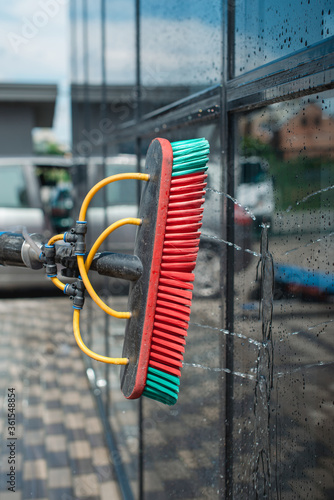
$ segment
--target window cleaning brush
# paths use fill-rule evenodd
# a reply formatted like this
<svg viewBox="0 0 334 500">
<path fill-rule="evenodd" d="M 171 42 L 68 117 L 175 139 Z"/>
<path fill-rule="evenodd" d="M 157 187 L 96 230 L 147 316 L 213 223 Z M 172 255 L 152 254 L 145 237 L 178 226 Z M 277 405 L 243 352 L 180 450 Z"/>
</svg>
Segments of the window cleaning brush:
<svg viewBox="0 0 334 500">
<path fill-rule="evenodd" d="M 206 183 L 206 174 L 209 149 L 209 143 L 204 138 L 170 143 L 164 139 L 155 139 L 150 145 L 146 159 L 146 171 L 150 176 L 150 181 L 145 185 L 141 200 L 139 217 L 143 222 L 138 228 L 134 252 L 140 259 L 143 265 L 143 275 L 130 286 L 129 306 L 132 316 L 127 322 L 124 342 L 123 355 L 130 362 L 121 368 L 121 388 L 126 398 L 137 398 L 143 395 L 169 405 L 175 404 L 178 397 L 182 364 L 189 320 L 195 267 L 199 246 L 200 232 Z"/>
<path fill-rule="evenodd" d="M 73 298 L 73 328 L 76 341 L 81 350 L 93 359 L 111 364 L 121 365 L 121 389 L 126 398 L 133 399 L 145 396 L 170 405 L 176 404 L 178 396 L 184 349 L 190 315 L 195 264 L 199 248 L 200 232 L 206 183 L 206 174 L 209 150 L 208 140 L 198 139 L 170 143 L 167 139 L 156 138 L 150 145 L 147 153 L 145 173 L 118 174 L 102 180 L 91 189 L 84 199 L 76 226 L 68 233 L 53 236 L 44 248 L 47 275 L 57 287 Z M 146 181 L 142 193 L 138 218 L 123 219 L 110 225 L 98 238 L 87 255 L 85 251 L 86 213 L 90 202 L 98 190 L 110 183 L 123 179 L 136 179 Z M 95 353 L 84 344 L 80 332 L 79 319 L 84 300 L 84 288 L 99 307 L 112 316 L 127 319 L 122 358 L 112 358 Z M 127 312 L 117 312 L 104 303 L 94 290 L 88 278 L 88 271 L 92 264 L 104 267 L 102 274 L 131 280 Z M 138 226 L 133 256 L 109 254 L 107 260 L 96 258 L 99 247 L 112 231 L 126 224 L 133 224 Z M 55 242 L 62 239 L 73 246 L 80 278 L 76 285 L 64 284 L 57 278 L 57 269 L 55 263 Z"/>
</svg>

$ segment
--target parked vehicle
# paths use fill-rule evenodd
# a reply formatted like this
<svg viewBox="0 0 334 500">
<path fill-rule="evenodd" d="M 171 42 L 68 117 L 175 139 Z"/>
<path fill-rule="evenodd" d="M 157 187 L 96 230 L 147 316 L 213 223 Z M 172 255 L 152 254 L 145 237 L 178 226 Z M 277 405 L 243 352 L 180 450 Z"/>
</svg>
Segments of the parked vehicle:
<svg viewBox="0 0 334 500">
<path fill-rule="evenodd" d="M 274 209 L 274 188 L 272 179 L 268 173 L 269 167 L 267 162 L 263 159 L 257 156 L 241 157 L 238 164 L 236 188 L 236 198 L 241 205 L 248 208 L 257 219 L 258 225 L 264 222 L 271 222 Z"/>
<path fill-rule="evenodd" d="M 43 235 L 46 242 L 55 231 L 50 211 L 50 197 L 57 184 L 57 178 L 62 179 L 72 163 L 70 159 L 66 159 L 59 157 L 21 157 L 19 158 L 0 158 L 0 231 L 6 231 L 21 232 L 24 226 L 30 234 L 37 233 Z M 44 270 L 32 271 L 28 269 L 3 266 L 0 270 L 0 290 L 2 294 L 13 293 L 20 294 L 21 291 L 40 289 L 50 290 L 54 287 L 46 277 Z"/>
</svg>

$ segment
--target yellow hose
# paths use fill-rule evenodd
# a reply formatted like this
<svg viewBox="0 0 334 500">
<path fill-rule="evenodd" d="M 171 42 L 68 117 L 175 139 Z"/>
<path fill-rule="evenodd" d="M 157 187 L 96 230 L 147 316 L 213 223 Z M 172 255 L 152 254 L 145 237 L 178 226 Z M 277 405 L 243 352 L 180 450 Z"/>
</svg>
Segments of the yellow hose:
<svg viewBox="0 0 334 500">
<path fill-rule="evenodd" d="M 87 210 L 90 202 L 96 193 L 103 187 L 113 182 L 120 180 L 127 179 L 131 179 L 149 181 L 149 174 L 135 173 L 125 173 L 123 174 L 117 174 L 106 178 L 102 180 L 93 187 L 87 194 L 82 204 L 81 209 L 79 215 L 79 221 L 85 221 L 86 215 Z"/>
<path fill-rule="evenodd" d="M 92 261 L 99 248 L 104 241 L 113 231 L 122 226 L 128 224 L 137 225 L 141 225 L 142 220 L 138 218 L 124 218 L 112 224 L 106 229 L 101 234 L 97 239 L 93 245 L 89 253 L 85 262 L 85 266 L 87 273 L 89 269 Z"/>
<path fill-rule="evenodd" d="M 126 358 L 112 358 L 104 356 L 97 354 L 89 349 L 84 343 L 81 337 L 79 323 L 80 314 L 80 310 L 74 308 L 73 317 L 73 329 L 76 342 L 79 347 L 85 354 L 94 359 L 98 361 L 110 364 L 121 365 L 125 365 L 129 363 L 129 360 Z"/>
<path fill-rule="evenodd" d="M 87 259 L 85 264 L 83 255 L 78 255 L 77 259 L 80 275 L 87 291 L 93 300 L 103 311 L 112 316 L 121 319 L 129 319 L 131 316 L 131 312 L 120 312 L 116 311 L 105 304 L 96 293 L 90 282 L 89 278 L 87 273 L 90 267 L 92 261 L 98 249 L 108 235 L 112 233 L 116 229 L 124 225 L 128 224 L 141 225 L 141 219 L 131 218 L 126 218 L 118 221 L 108 227 L 100 236 L 96 241 L 88 255 Z"/>
<path fill-rule="evenodd" d="M 85 262 L 83 255 L 77 255 L 77 261 L 80 275 L 89 294 L 94 301 L 103 311 L 112 316 L 123 319 L 129 319 L 131 316 L 131 312 L 117 312 L 105 304 L 96 293 L 92 286 L 88 277 L 88 272 L 92 261 L 99 248 L 105 239 L 116 229 L 126 224 L 140 225 L 142 221 L 136 218 L 126 218 L 118 221 L 111 225 L 98 237 L 90 251 Z M 126 179 L 131 179 L 149 181 L 149 174 L 133 173 L 127 173 L 125 174 L 119 174 L 105 178 L 95 185 L 88 193 L 83 201 L 79 215 L 78 222 L 84 222 L 89 204 L 96 193 L 103 187 L 115 181 Z M 75 338 L 78 346 L 85 354 L 98 361 L 118 365 L 125 365 L 129 363 L 128 358 L 113 358 L 100 355 L 90 350 L 84 343 L 81 338 L 79 321 L 80 317 L 80 309 L 74 309 L 73 316 L 73 329 Z M 65 285 L 56 277 L 50 278 L 54 284 L 64 292 Z M 63 238 L 64 234 L 54 236 L 49 240 L 48 245 L 52 245 L 57 241 Z"/>
<path fill-rule="evenodd" d="M 50 278 L 54 285 L 60 289 L 60 290 L 64 291 L 66 285 L 60 281 L 57 277 L 52 277 Z"/>
<path fill-rule="evenodd" d="M 60 234 L 56 235 L 50 238 L 50 240 L 48 242 L 48 246 L 52 246 L 56 241 L 63 240 L 64 234 Z"/>
</svg>

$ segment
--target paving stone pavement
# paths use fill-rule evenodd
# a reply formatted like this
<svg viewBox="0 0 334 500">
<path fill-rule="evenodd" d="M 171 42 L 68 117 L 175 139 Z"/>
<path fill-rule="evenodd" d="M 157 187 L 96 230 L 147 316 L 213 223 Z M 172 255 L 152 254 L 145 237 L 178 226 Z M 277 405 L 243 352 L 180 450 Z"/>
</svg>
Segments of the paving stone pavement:
<svg viewBox="0 0 334 500">
<path fill-rule="evenodd" d="M 71 323 L 71 308 L 66 298 L 0 300 L 0 500 L 24 500 L 29 499 L 68 500 L 77 499 L 90 500 L 119 499 L 120 495 L 93 396 L 90 391 L 81 354 L 74 341 Z M 8 407 L 15 415 L 15 422 L 8 423 Z"/>
</svg>

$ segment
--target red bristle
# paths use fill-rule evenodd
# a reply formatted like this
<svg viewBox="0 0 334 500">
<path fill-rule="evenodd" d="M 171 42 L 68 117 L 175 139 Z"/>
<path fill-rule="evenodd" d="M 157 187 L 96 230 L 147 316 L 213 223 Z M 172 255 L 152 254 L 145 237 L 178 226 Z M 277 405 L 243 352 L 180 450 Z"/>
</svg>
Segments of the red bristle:
<svg viewBox="0 0 334 500">
<path fill-rule="evenodd" d="M 171 241 L 167 240 L 164 241 L 164 249 L 171 247 L 176 248 L 181 248 L 194 246 L 198 246 L 200 241 L 199 239 L 195 239 L 191 240 L 192 239 L 189 239 L 185 240 L 175 240 Z"/>
<path fill-rule="evenodd" d="M 171 187 L 170 192 L 170 196 L 178 194 L 194 192 L 198 192 L 202 191 L 202 194 L 204 189 L 207 185 L 207 183 L 203 182 L 199 184 L 196 184 L 190 187 L 186 185 L 174 186 Z"/>
<path fill-rule="evenodd" d="M 170 296 L 178 298 L 179 296 L 180 300 L 185 300 L 187 299 L 191 301 L 192 297 L 192 293 L 189 289 L 187 290 L 182 289 L 178 288 L 175 287 L 175 283 L 173 280 L 174 286 L 159 285 L 158 290 L 158 292 L 166 293 L 169 297 Z"/>
<path fill-rule="evenodd" d="M 162 262 L 166 263 L 171 262 L 191 262 L 196 261 L 197 253 L 190 253 L 184 254 L 178 253 L 180 254 L 164 255 L 162 257 Z"/>
<path fill-rule="evenodd" d="M 180 352 L 184 352 L 185 350 L 182 344 L 178 344 L 175 342 L 171 342 L 162 338 L 159 337 L 153 333 L 152 340 L 155 344 L 159 344 L 170 349 L 176 349 Z"/>
<path fill-rule="evenodd" d="M 200 199 L 205 195 L 205 191 L 203 190 L 201 191 L 190 191 L 185 193 L 175 194 L 170 195 L 169 199 L 171 204 L 179 201 L 182 202 L 189 199 L 190 200 L 196 200 Z"/>
<path fill-rule="evenodd" d="M 185 216 L 181 211 L 178 217 L 167 218 L 167 226 L 172 225 L 185 224 L 183 223 L 189 224 L 194 223 L 198 223 L 202 218 L 202 214 L 191 217 L 187 216 Z"/>
<path fill-rule="evenodd" d="M 157 320 L 157 321 L 154 322 L 154 328 L 162 332 L 166 332 L 167 334 L 178 335 L 182 336 L 183 337 L 187 336 L 187 332 L 184 328 L 180 327 L 178 327 L 172 324 L 172 325 L 161 322 Z"/>
<path fill-rule="evenodd" d="M 168 307 L 165 305 L 161 306 L 159 304 L 156 308 L 156 314 L 160 314 L 166 316 L 164 317 L 170 316 L 172 319 L 177 318 L 178 320 L 182 320 L 186 322 L 189 322 L 190 317 L 190 313 L 182 311 L 176 310 L 174 308 Z M 187 324 L 186 327 L 187 329 Z"/>
<path fill-rule="evenodd" d="M 151 349 L 159 355 L 167 355 L 179 360 L 183 360 L 183 356 L 182 352 L 175 350 L 174 347 L 171 349 L 155 343 L 154 339 L 152 339 Z"/>
<path fill-rule="evenodd" d="M 184 321 L 182 321 L 179 319 L 174 317 L 170 317 L 164 314 L 161 314 L 159 311 L 159 314 L 155 314 L 155 318 L 158 322 L 167 323 L 169 324 L 167 325 L 174 325 L 179 328 L 184 328 L 182 329 L 187 330 L 188 326 L 188 322 Z"/>
<path fill-rule="evenodd" d="M 188 299 L 183 296 L 182 297 L 175 295 L 171 294 L 163 293 L 158 292 L 157 297 L 162 300 L 168 300 L 186 305 L 191 306 L 191 300 Z"/>
<path fill-rule="evenodd" d="M 160 275 L 161 275 L 161 277 L 172 279 L 179 280 L 186 282 L 190 281 L 194 281 L 195 277 L 196 276 L 192 273 L 178 272 L 164 272 L 162 271 Z"/>
<path fill-rule="evenodd" d="M 149 362 L 149 366 L 163 371 L 172 375 L 174 375 L 178 377 L 181 377 L 181 373 L 180 369 L 174 368 L 150 359 Z"/>
<path fill-rule="evenodd" d="M 201 182 L 207 178 L 207 174 L 200 173 L 197 173 L 193 174 L 189 174 L 184 176 L 174 177 L 172 178 L 171 182 L 171 186 L 173 187 L 177 185 L 184 185 L 182 184 L 189 185 L 194 184 L 200 182 Z"/>
<path fill-rule="evenodd" d="M 150 355 L 150 359 L 154 360 L 158 362 L 163 362 L 167 364 L 167 366 L 178 367 L 182 367 L 182 361 L 173 358 L 169 355 L 167 356 L 151 350 Z"/>
<path fill-rule="evenodd" d="M 181 216 L 189 217 L 203 214 L 204 210 L 204 207 L 200 207 L 202 208 L 199 208 L 191 210 L 181 210 L 183 211 L 177 210 L 168 210 L 168 215 L 167 213 L 168 218 L 179 217 L 181 213 L 183 215 Z"/>
<path fill-rule="evenodd" d="M 182 290 L 192 290 L 194 286 L 192 283 L 184 282 L 172 279 L 164 278 L 160 278 L 159 282 L 164 285 L 175 287 L 176 286 L 180 288 L 182 292 Z M 166 273 L 169 274 L 171 273 Z"/>
<path fill-rule="evenodd" d="M 190 233 L 199 230 L 202 225 L 202 223 L 197 222 L 193 222 L 188 224 L 180 223 L 182 224 L 177 224 L 177 223 L 166 226 L 166 234 L 171 233 L 177 233 L 179 232 L 183 234 L 186 233 Z"/>
<path fill-rule="evenodd" d="M 182 349 L 184 353 L 184 347 L 183 347 L 186 343 L 185 339 L 182 337 L 165 334 L 162 333 L 164 332 L 158 332 L 157 330 L 153 330 L 152 338 L 155 342 L 160 343 L 163 345 L 170 345 L 170 347 L 175 348 L 176 344 L 177 345 L 177 349 Z"/>
<path fill-rule="evenodd" d="M 160 269 L 157 298 L 155 306 L 154 323 L 151 342 L 149 366 L 173 375 L 180 376 L 185 342 L 190 314 L 194 276 L 192 272 L 196 264 L 196 260 L 199 249 L 200 229 L 202 225 L 203 207 L 207 175 L 202 172 L 172 178 L 171 183 Z"/>
<path fill-rule="evenodd" d="M 201 233 L 198 231 L 196 232 L 190 232 L 188 233 L 186 232 L 182 234 L 182 238 L 187 239 L 194 239 L 199 238 Z M 180 233 L 172 233 L 166 232 L 165 235 L 165 239 L 170 240 L 175 240 L 180 239 Z"/>
<path fill-rule="evenodd" d="M 198 200 L 191 200 L 180 202 L 170 203 L 169 205 L 169 209 L 173 210 L 177 209 L 180 210 L 194 208 L 200 208 L 201 206 L 204 202 L 204 198 L 202 198 Z"/>
<path fill-rule="evenodd" d="M 163 256 L 179 255 L 180 256 L 184 255 L 193 254 L 195 253 L 197 255 L 199 248 L 200 247 L 189 247 L 179 248 L 169 247 L 165 247 L 163 251 Z"/>
<path fill-rule="evenodd" d="M 192 262 L 188 263 L 163 263 L 161 264 L 161 268 L 164 270 L 183 270 L 190 271 L 194 270 L 196 264 L 195 262 L 191 263 Z"/>
<path fill-rule="evenodd" d="M 185 305 L 172 302 L 160 299 L 158 299 L 157 302 L 157 306 L 168 309 L 177 311 L 178 315 L 178 317 L 182 318 L 181 313 L 185 314 L 184 320 L 186 316 L 186 315 L 190 316 L 190 309 L 189 307 Z"/>
</svg>

